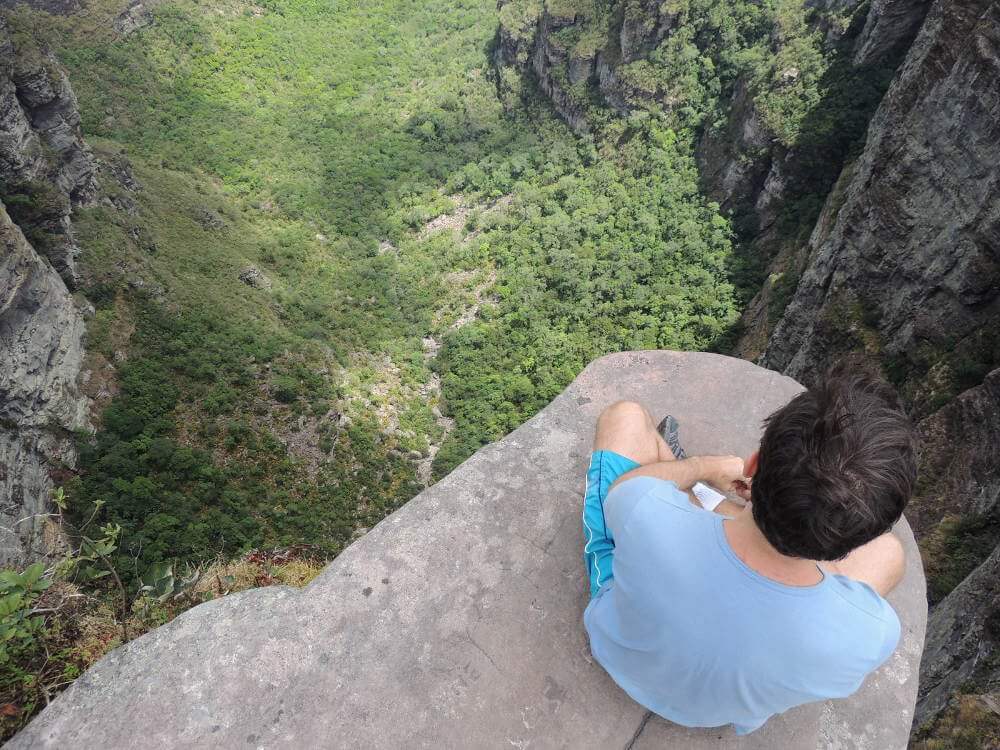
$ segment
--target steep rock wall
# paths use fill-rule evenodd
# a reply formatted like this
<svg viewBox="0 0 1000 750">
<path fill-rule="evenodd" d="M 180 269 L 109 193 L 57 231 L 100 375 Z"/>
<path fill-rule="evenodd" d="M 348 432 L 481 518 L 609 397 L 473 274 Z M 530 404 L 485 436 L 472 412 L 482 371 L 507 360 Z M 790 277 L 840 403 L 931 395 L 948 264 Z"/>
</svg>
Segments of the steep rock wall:
<svg viewBox="0 0 1000 750">
<path fill-rule="evenodd" d="M 96 190 L 94 162 L 80 134 L 77 104 L 65 74 L 51 55 L 32 45 L 23 35 L 15 37 L 0 17 L 0 351 L 4 352 L 0 362 L 0 563 L 21 563 L 44 555 L 53 540 L 46 537 L 48 502 L 53 486 L 52 471 L 72 467 L 77 459 L 71 432 L 88 428 L 88 403 L 76 386 L 83 362 L 84 321 L 67 285 L 77 279 L 75 259 L 79 250 L 72 232 L 71 207 L 93 200 Z M 25 232 L 38 238 L 37 247 L 27 240 Z"/>
<path fill-rule="evenodd" d="M 829 234 L 819 226 L 808 248 L 808 264 L 792 300 L 768 343 L 762 362 L 808 380 L 844 351 L 856 348 L 856 338 L 840 324 L 850 305 L 863 299 L 865 324 L 878 335 L 884 354 L 910 356 L 922 341 L 942 349 L 971 334 L 1000 313 L 1000 205 L 996 200 L 1000 183 L 1000 73 L 1000 6 L 987 0 L 938 3 L 934 6 L 901 71 L 871 123 L 868 141 Z"/>
<path fill-rule="evenodd" d="M 595 99 L 624 115 L 641 102 L 669 104 L 669 95 L 631 83 L 619 76 L 618 66 L 638 60 L 654 49 L 676 25 L 678 16 L 668 5 L 654 0 L 631 0 L 615 3 L 599 14 L 595 6 L 584 11 L 560 5 L 541 3 L 534 8 L 516 0 L 497 0 L 502 13 L 494 54 L 494 65 L 499 74 L 500 94 L 509 102 L 520 89 L 519 75 L 530 74 L 559 114 L 576 133 L 589 132 L 588 112 Z"/>
<path fill-rule="evenodd" d="M 82 363 L 84 323 L 64 282 L 48 262 L 37 254 L 0 204 L 0 346 L 4 353 L 0 370 L 0 562 L 21 562 L 44 554 L 45 513 L 53 485 L 49 470 L 59 467 L 72 467 L 76 459 L 70 431 L 87 428 L 87 407 L 76 386 Z"/>
<path fill-rule="evenodd" d="M 71 288 L 77 283 L 76 258 L 80 252 L 72 230 L 71 207 L 91 203 L 97 192 L 95 163 L 80 131 L 80 118 L 77 101 L 64 71 L 50 52 L 40 47 L 26 34 L 13 35 L 4 19 L 0 16 L 0 195 L 24 231 L 36 241 L 38 252 L 43 252 Z"/>
<path fill-rule="evenodd" d="M 906 50 L 916 34 L 928 11 L 930 0 L 873 0 L 864 28 L 855 45 L 854 52 L 854 64 L 860 66 L 870 64 L 881 58 Z"/>
<path fill-rule="evenodd" d="M 947 519 L 988 519 L 980 529 L 987 544 L 996 542 L 1000 504 L 1000 369 L 995 369 L 978 387 L 968 390 L 932 416 L 922 421 L 920 427 L 924 449 L 923 482 L 928 485 L 911 505 L 910 515 L 917 530 L 933 540 L 935 528 Z M 1000 645 L 1000 545 L 933 609 L 928 632 L 915 723 L 918 727 L 946 708 L 956 692 L 988 693 L 1000 686 L 1000 666 L 994 657 Z M 954 564 L 943 555 L 938 564 Z"/>
</svg>

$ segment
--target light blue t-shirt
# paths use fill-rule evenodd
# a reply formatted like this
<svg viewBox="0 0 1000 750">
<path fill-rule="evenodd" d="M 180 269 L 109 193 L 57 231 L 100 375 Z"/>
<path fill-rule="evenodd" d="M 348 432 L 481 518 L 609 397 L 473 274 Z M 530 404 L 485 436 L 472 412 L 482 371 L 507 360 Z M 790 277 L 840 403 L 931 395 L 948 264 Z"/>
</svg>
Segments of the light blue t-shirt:
<svg viewBox="0 0 1000 750">
<path fill-rule="evenodd" d="M 764 577 L 747 566 L 733 552 L 723 530 L 723 516 L 693 506 L 675 483 L 639 476 L 621 483 L 608 494 L 605 503 L 607 525 L 615 541 L 612 578 L 589 604 L 584 617 L 594 657 L 634 700 L 665 718 L 688 727 L 712 727 L 733 723 L 738 734 L 753 732 L 771 716 L 806 702 L 846 696 L 858 690 L 865 676 L 890 657 L 900 638 L 900 623 L 892 607 L 869 586 L 842 576 L 826 574 L 821 583 L 806 587 L 787 586 Z"/>
</svg>

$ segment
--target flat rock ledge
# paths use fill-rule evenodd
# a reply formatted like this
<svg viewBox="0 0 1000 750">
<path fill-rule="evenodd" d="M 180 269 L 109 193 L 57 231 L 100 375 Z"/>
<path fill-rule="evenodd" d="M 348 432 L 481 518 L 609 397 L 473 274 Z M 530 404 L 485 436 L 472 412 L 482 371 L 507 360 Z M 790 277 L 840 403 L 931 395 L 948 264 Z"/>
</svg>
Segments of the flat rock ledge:
<svg viewBox="0 0 1000 750">
<path fill-rule="evenodd" d="M 754 734 L 738 739 L 730 728 L 691 730 L 661 720 L 630 700 L 592 660 L 581 618 L 587 599 L 582 560 L 581 501 L 592 430 L 599 410 L 619 398 L 641 401 L 655 416 L 669 411 L 679 418 L 688 452 L 748 454 L 759 439 L 762 419 L 802 389 L 795 381 L 744 361 L 711 354 L 656 351 L 615 354 L 596 360 L 544 410 L 499 443 L 488 446 L 356 541 L 303 590 L 275 587 L 249 591 L 197 606 L 168 624 L 110 653 L 62 694 L 7 746 L 11 748 L 633 748 L 742 748 L 812 750 L 905 748 L 911 725 L 926 618 L 925 584 L 917 548 L 905 520 L 895 528 L 910 558 L 906 578 L 890 598 L 900 615 L 904 634 L 896 654 L 849 699 L 804 706 L 774 718 Z"/>
</svg>

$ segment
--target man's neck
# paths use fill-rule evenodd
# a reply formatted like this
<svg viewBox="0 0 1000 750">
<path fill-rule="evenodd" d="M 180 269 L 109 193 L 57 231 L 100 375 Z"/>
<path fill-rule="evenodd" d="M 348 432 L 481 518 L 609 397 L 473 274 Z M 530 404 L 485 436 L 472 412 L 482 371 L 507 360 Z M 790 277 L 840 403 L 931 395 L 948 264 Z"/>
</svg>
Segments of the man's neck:
<svg viewBox="0 0 1000 750">
<path fill-rule="evenodd" d="M 746 565 L 765 577 L 785 585 L 794 586 L 810 586 L 819 583 L 824 576 L 817 566 L 816 562 L 787 556 L 780 553 L 768 542 L 755 523 L 749 508 L 732 519 L 728 519 L 723 522 L 723 529 L 732 550 Z"/>
</svg>

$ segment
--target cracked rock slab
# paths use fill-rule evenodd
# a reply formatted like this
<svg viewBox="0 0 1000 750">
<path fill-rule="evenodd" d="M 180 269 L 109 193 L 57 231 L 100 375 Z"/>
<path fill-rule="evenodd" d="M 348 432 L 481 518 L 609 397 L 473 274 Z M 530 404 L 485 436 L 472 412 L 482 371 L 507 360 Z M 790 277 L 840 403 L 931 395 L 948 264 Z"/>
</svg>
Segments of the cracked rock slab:
<svg viewBox="0 0 1000 750">
<path fill-rule="evenodd" d="M 542 412 L 501 441 L 483 449 L 355 542 L 303 590 L 276 587 L 246 592 L 204 604 L 106 656 L 57 699 L 8 745 L 11 749 L 72 747 L 273 748 L 720 748 L 903 748 L 909 732 L 926 614 L 923 579 L 915 545 L 905 521 L 897 528 L 911 561 L 906 580 L 891 598 L 903 622 L 904 638 L 896 654 L 850 699 L 791 711 L 746 738 L 734 738 L 731 729 L 689 730 L 663 721 L 630 700 L 591 658 L 581 617 L 588 598 L 582 558 L 581 501 L 593 427 L 600 410 L 618 399 L 639 400 L 655 415 L 669 411 L 680 419 L 684 443 L 690 453 L 750 453 L 759 439 L 762 419 L 801 390 L 793 380 L 743 361 L 711 354 L 639 352 L 610 355 L 594 362 Z"/>
</svg>

